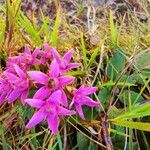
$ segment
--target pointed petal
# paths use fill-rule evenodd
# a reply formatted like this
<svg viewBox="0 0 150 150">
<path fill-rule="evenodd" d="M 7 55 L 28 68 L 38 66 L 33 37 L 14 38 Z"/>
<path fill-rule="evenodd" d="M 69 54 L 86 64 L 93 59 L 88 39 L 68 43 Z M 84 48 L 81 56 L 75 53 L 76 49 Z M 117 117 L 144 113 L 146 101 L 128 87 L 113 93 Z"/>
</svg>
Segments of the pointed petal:
<svg viewBox="0 0 150 150">
<path fill-rule="evenodd" d="M 101 104 L 98 102 L 96 102 L 94 101 L 90 98 L 86 96 L 84 96 L 80 99 L 82 100 L 80 101 L 82 105 L 86 105 L 92 107 L 97 107 Z"/>
<path fill-rule="evenodd" d="M 39 99 L 33 99 L 35 98 L 31 99 L 25 99 L 25 102 L 31 106 L 32 107 L 37 108 L 41 108 L 45 103 L 43 100 Z"/>
<path fill-rule="evenodd" d="M 13 83 L 19 79 L 17 76 L 12 73 L 6 71 L 5 74 L 9 81 Z"/>
<path fill-rule="evenodd" d="M 57 115 L 53 114 L 49 114 L 47 119 L 48 121 L 48 127 L 51 129 L 52 133 L 56 135 L 58 131 L 59 121 L 59 119 Z"/>
<path fill-rule="evenodd" d="M 34 114 L 26 126 L 26 128 L 31 128 L 35 126 L 45 119 L 46 119 L 46 114 L 44 113 L 44 109 L 41 109 L 35 113 Z"/>
<path fill-rule="evenodd" d="M 8 57 L 7 63 L 7 67 L 8 66 L 12 64 L 15 64 L 21 62 L 21 60 L 24 58 L 21 56 L 14 56 L 12 57 Z"/>
<path fill-rule="evenodd" d="M 60 103 L 59 104 L 61 103 L 61 99 L 62 93 L 60 90 L 56 90 L 58 91 L 53 92 L 51 96 L 49 97 L 48 101 L 56 103 Z"/>
<path fill-rule="evenodd" d="M 65 106 L 69 106 L 68 105 L 67 97 L 64 91 L 62 90 L 60 91 L 62 92 L 61 101 L 62 103 L 61 104 Z"/>
<path fill-rule="evenodd" d="M 79 67 L 80 66 L 82 65 L 79 63 L 71 63 L 67 65 L 67 70 L 68 70 Z"/>
<path fill-rule="evenodd" d="M 51 93 L 51 92 L 52 91 L 44 86 L 42 87 L 35 93 L 33 98 L 38 99 L 42 99 L 43 100 L 47 98 L 47 96 L 48 98 Z"/>
<path fill-rule="evenodd" d="M 69 110 L 63 107 L 59 106 L 58 109 L 58 115 L 66 116 L 70 116 L 75 114 L 77 112 L 70 110 Z"/>
<path fill-rule="evenodd" d="M 64 60 L 66 64 L 68 64 L 72 57 L 72 50 L 68 51 L 63 57 L 63 62 Z"/>
<path fill-rule="evenodd" d="M 46 84 L 48 77 L 47 75 L 39 71 L 28 71 L 28 75 L 34 80 L 38 83 L 42 84 Z"/>
<path fill-rule="evenodd" d="M 7 94 L 4 94 L 0 95 L 0 105 L 5 101 L 6 95 Z"/>
<path fill-rule="evenodd" d="M 33 65 L 38 65 L 42 63 L 42 61 L 36 58 L 34 58 Z"/>
<path fill-rule="evenodd" d="M 38 56 L 40 52 L 40 48 L 36 47 L 32 54 L 33 58 L 37 57 Z"/>
<path fill-rule="evenodd" d="M 50 75 L 53 77 L 58 77 L 60 71 L 59 70 L 59 66 L 56 60 L 54 60 L 51 62 L 50 69 Z"/>
<path fill-rule="evenodd" d="M 13 90 L 10 94 L 8 98 L 8 103 L 11 103 L 17 99 L 22 93 L 23 92 L 19 89 L 14 89 L 16 90 Z"/>
<path fill-rule="evenodd" d="M 29 47 L 30 46 L 26 44 L 25 47 L 25 51 L 24 52 L 29 55 L 31 55 L 31 51 Z"/>
<path fill-rule="evenodd" d="M 54 57 L 59 64 L 61 64 L 61 60 L 62 61 L 60 56 L 56 49 L 53 49 L 52 52 L 53 57 Z"/>
<path fill-rule="evenodd" d="M 75 104 L 76 109 L 79 115 L 82 119 L 85 119 L 84 114 L 82 108 L 82 106 L 78 104 Z"/>
<path fill-rule="evenodd" d="M 50 53 L 51 52 L 52 54 L 52 49 L 50 47 L 48 43 L 44 42 L 44 48 L 46 52 Z"/>
<path fill-rule="evenodd" d="M 76 94 L 89 95 L 97 91 L 97 87 L 84 87 L 84 85 L 82 85 L 76 92 Z"/>
<path fill-rule="evenodd" d="M 26 75 L 23 71 L 18 65 L 14 65 L 14 68 L 17 74 L 20 78 L 26 78 Z"/>
<path fill-rule="evenodd" d="M 62 86 L 60 87 L 65 86 L 72 83 L 75 78 L 71 76 L 62 76 L 60 77 L 59 78 L 59 85 Z"/>
</svg>

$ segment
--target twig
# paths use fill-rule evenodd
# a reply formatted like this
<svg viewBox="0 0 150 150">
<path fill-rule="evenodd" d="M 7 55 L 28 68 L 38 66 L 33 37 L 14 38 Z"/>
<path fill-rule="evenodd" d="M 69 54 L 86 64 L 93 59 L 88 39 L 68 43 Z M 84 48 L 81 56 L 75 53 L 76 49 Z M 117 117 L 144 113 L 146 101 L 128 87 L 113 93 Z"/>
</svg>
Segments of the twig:
<svg viewBox="0 0 150 150">
<path fill-rule="evenodd" d="M 113 145 L 111 141 L 110 134 L 108 129 L 109 127 L 108 118 L 107 113 L 102 119 L 102 126 L 103 134 L 105 141 L 107 149 L 108 150 L 113 150 Z"/>
<path fill-rule="evenodd" d="M 66 150 L 67 148 L 67 134 L 66 123 L 64 123 L 64 141 L 63 150 Z"/>
</svg>

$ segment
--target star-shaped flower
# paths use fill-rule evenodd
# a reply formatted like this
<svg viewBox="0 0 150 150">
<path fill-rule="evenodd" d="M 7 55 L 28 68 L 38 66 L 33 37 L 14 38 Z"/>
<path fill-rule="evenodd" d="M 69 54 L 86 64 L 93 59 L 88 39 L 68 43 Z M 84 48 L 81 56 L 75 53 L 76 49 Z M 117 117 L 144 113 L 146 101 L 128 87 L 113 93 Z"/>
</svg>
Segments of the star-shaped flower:
<svg viewBox="0 0 150 150">
<path fill-rule="evenodd" d="M 42 63 L 43 63 L 47 62 L 52 59 L 52 54 L 53 48 L 49 48 L 51 47 L 48 45 L 49 44 L 45 42 L 44 45 L 44 51 L 40 51 L 40 54 L 39 54 L 41 57 L 41 59 L 40 59 Z"/>
<path fill-rule="evenodd" d="M 70 109 L 71 108 L 73 104 L 74 104 L 77 111 L 79 115 L 82 119 L 85 119 L 84 114 L 82 108 L 83 104 L 84 105 L 91 107 L 96 107 L 100 105 L 100 103 L 98 102 L 93 101 L 90 97 L 86 96 L 91 94 L 95 92 L 96 92 L 97 88 L 95 87 L 84 87 L 83 85 L 78 89 L 77 89 L 73 92 L 73 96 L 74 96 L 72 101 L 70 105 Z"/>
<path fill-rule="evenodd" d="M 59 122 L 59 116 L 69 116 L 75 114 L 75 112 L 67 109 L 61 106 L 61 96 L 62 94 L 60 90 L 58 90 L 51 94 L 51 96 L 45 101 L 44 101 L 40 99 L 26 99 L 25 102 L 29 104 L 32 107 L 40 109 L 34 114 L 29 122 L 26 126 L 27 128 L 31 128 L 34 127 L 41 122 L 47 119 L 48 123 L 49 130 L 50 128 L 53 134 L 56 134 L 58 132 Z"/>
<path fill-rule="evenodd" d="M 72 50 L 69 51 L 61 58 L 58 52 L 54 49 L 53 49 L 52 53 L 54 58 L 55 58 L 57 62 L 59 65 L 60 73 L 63 74 L 69 70 L 80 66 L 80 64 L 78 63 L 69 63 L 72 57 Z"/>
<path fill-rule="evenodd" d="M 25 50 L 23 54 L 23 61 L 22 59 L 23 62 L 26 66 L 28 68 L 32 65 L 37 65 L 41 64 L 41 61 L 36 57 L 39 56 L 40 52 L 40 50 L 41 49 L 37 48 L 31 53 L 31 51 L 28 45 L 25 45 Z"/>
<path fill-rule="evenodd" d="M 13 65 L 16 72 L 16 74 L 14 74 L 6 70 L 5 73 L 6 77 L 8 78 L 9 82 L 11 85 L 13 89 L 11 93 L 9 95 L 7 99 L 8 99 L 8 103 L 12 103 L 14 101 L 19 97 L 21 97 L 21 100 L 24 105 L 24 100 L 27 98 L 29 90 L 29 81 L 26 75 L 26 72 L 25 74 L 18 65 Z"/>
<path fill-rule="evenodd" d="M 50 66 L 50 70 L 48 74 L 42 73 L 44 72 L 36 71 L 29 71 L 28 74 L 31 78 L 33 80 L 37 83 L 39 83 L 43 85 L 39 90 L 35 93 L 34 98 L 39 99 L 46 99 L 51 93 L 51 92 L 55 91 L 59 89 L 61 89 L 62 93 L 63 93 L 62 100 L 62 104 L 66 106 L 67 104 L 67 100 L 64 92 L 63 91 L 63 87 L 73 82 L 74 78 L 75 77 L 69 76 L 59 76 L 59 67 L 56 61 L 55 60 L 53 61 L 52 62 Z"/>
</svg>

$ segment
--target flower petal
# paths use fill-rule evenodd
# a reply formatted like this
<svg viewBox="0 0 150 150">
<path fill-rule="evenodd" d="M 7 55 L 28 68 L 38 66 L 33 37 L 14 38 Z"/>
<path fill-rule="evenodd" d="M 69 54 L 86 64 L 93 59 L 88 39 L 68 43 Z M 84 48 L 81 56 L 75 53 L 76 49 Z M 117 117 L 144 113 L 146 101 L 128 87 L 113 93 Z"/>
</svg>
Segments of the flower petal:
<svg viewBox="0 0 150 150">
<path fill-rule="evenodd" d="M 35 113 L 34 114 L 26 126 L 27 128 L 31 128 L 35 126 L 45 119 L 46 119 L 46 114 L 44 113 L 44 109 L 43 108 L 41 109 Z"/>
<path fill-rule="evenodd" d="M 32 54 L 33 58 L 37 57 L 38 56 L 40 52 L 40 48 L 36 47 Z"/>
<path fill-rule="evenodd" d="M 14 89 L 16 90 L 13 90 L 10 94 L 8 98 L 8 103 L 12 103 L 14 101 L 22 94 L 22 90 L 18 89 Z"/>
<path fill-rule="evenodd" d="M 49 97 L 50 93 L 51 95 L 51 90 L 47 88 L 45 87 L 47 86 L 44 86 L 42 87 L 35 93 L 33 98 L 38 99 L 42 99 L 43 100 L 48 97 Z"/>
<path fill-rule="evenodd" d="M 33 65 L 38 65 L 42 63 L 42 61 L 36 58 L 34 58 Z"/>
<path fill-rule="evenodd" d="M 68 105 L 67 97 L 64 91 L 62 90 L 60 91 L 62 92 L 61 101 L 62 103 L 61 104 L 65 106 L 69 106 Z"/>
<path fill-rule="evenodd" d="M 49 98 L 48 101 L 59 104 L 61 103 L 61 99 L 62 93 L 60 90 L 56 90 L 58 91 L 53 92 Z"/>
<path fill-rule="evenodd" d="M 71 76 L 62 76 L 60 77 L 59 78 L 59 85 L 62 86 L 60 87 L 65 86 L 72 83 L 75 78 Z"/>
<path fill-rule="evenodd" d="M 47 75 L 39 71 L 28 71 L 28 75 L 34 80 L 38 83 L 42 84 L 46 84 L 48 77 Z"/>
<path fill-rule="evenodd" d="M 75 104 L 76 109 L 79 115 L 82 119 L 85 119 L 84 114 L 82 108 L 83 107 L 79 104 Z"/>
<path fill-rule="evenodd" d="M 56 135 L 58 131 L 59 121 L 59 119 L 57 115 L 55 114 L 49 114 L 47 119 L 48 121 L 48 127 L 51 129 L 52 133 Z"/>
<path fill-rule="evenodd" d="M 44 47 L 45 51 L 49 53 L 50 51 L 52 54 L 52 49 L 50 47 L 48 43 L 44 42 Z"/>
<path fill-rule="evenodd" d="M 0 97 L 0 105 L 4 102 L 7 95 L 8 94 L 1 94 Z"/>
<path fill-rule="evenodd" d="M 66 61 L 64 62 L 68 64 L 72 57 L 72 50 L 69 51 L 64 55 L 62 59 L 64 60 L 62 61 Z"/>
<path fill-rule="evenodd" d="M 31 51 L 29 47 L 30 46 L 26 44 L 25 47 L 25 51 L 24 52 L 29 55 L 31 55 Z"/>
<path fill-rule="evenodd" d="M 90 98 L 86 96 L 84 96 L 80 99 L 82 100 L 80 101 L 82 105 L 86 105 L 92 107 L 98 107 L 100 104 L 100 102 L 96 102 L 94 101 Z"/>
<path fill-rule="evenodd" d="M 54 60 L 51 62 L 50 69 L 50 75 L 53 77 L 58 77 L 60 71 L 59 70 L 59 66 L 56 60 Z"/>
<path fill-rule="evenodd" d="M 53 49 L 52 52 L 53 57 L 54 57 L 59 64 L 61 64 L 61 60 L 62 61 L 60 56 L 56 49 Z"/>
<path fill-rule="evenodd" d="M 97 91 L 97 87 L 84 87 L 84 85 L 82 85 L 75 93 L 75 94 L 88 95 L 89 95 Z"/>
<path fill-rule="evenodd" d="M 19 78 L 15 75 L 14 74 L 7 71 L 4 72 L 6 73 L 4 73 L 10 82 L 15 83 L 15 80 L 16 82 Z"/>
<path fill-rule="evenodd" d="M 26 78 L 26 75 L 23 71 L 18 65 L 14 64 L 14 68 L 17 74 L 20 78 Z"/>
<path fill-rule="evenodd" d="M 40 108 L 46 103 L 42 100 L 40 99 L 36 99 L 32 98 L 34 99 L 25 99 L 25 102 L 31 106 L 31 107 Z"/>
<path fill-rule="evenodd" d="M 71 63 L 67 65 L 67 70 L 68 70 L 79 67 L 80 66 L 82 65 L 79 63 Z"/>
<path fill-rule="evenodd" d="M 59 106 L 58 109 L 58 115 L 65 116 L 70 116 L 75 114 L 77 112 L 70 110 L 69 110 L 63 107 Z"/>
</svg>

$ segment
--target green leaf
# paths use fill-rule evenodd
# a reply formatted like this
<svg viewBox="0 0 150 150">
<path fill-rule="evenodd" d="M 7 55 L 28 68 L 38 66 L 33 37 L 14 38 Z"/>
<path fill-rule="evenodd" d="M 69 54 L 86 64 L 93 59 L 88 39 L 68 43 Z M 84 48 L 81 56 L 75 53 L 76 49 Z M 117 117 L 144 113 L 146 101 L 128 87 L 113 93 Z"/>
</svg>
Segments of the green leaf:
<svg viewBox="0 0 150 150">
<path fill-rule="evenodd" d="M 122 94 L 120 99 L 122 103 L 123 102 L 126 106 L 127 105 L 128 107 L 129 103 L 130 100 L 131 104 L 133 104 L 135 100 L 139 93 L 133 92 L 135 91 L 131 91 L 129 92 L 128 90 L 124 90 L 123 94 Z M 144 99 L 141 95 L 138 100 L 138 102 L 145 100 Z"/>
<path fill-rule="evenodd" d="M 21 11 L 19 16 L 18 14 L 17 21 L 18 21 L 18 25 L 25 30 L 34 41 L 36 43 L 39 45 L 42 45 L 42 41 L 39 35 L 38 30 L 34 28 L 34 26 L 28 18 L 27 18 Z"/>
<path fill-rule="evenodd" d="M 126 59 L 123 53 L 119 50 L 112 56 L 112 57 L 109 62 L 107 70 L 107 74 L 109 78 L 109 79 L 114 80 L 115 79 L 117 75 L 119 75 L 120 72 L 123 71 L 124 67 L 125 68 Z"/>
<path fill-rule="evenodd" d="M 115 25 L 114 21 L 112 11 L 110 11 L 110 17 L 109 15 L 110 19 L 110 28 L 111 36 L 111 40 L 114 45 L 117 45 L 117 39 L 118 35 L 117 26 L 117 22 Z"/>
<path fill-rule="evenodd" d="M 100 93 L 99 91 L 98 97 L 104 108 L 108 105 L 111 94 L 111 90 L 107 88 L 103 88 L 101 91 L 100 89 Z"/>
<path fill-rule="evenodd" d="M 2 124 L 0 124 L 0 135 L 2 144 L 3 150 L 9 150 L 5 137 L 5 130 Z"/>
<path fill-rule="evenodd" d="M 102 40 L 102 41 L 99 46 L 95 48 L 93 53 L 90 58 L 89 62 L 87 66 L 87 69 L 92 65 L 95 60 L 95 59 L 97 55 L 99 51 L 100 53 L 100 50 L 106 39 L 106 38 L 105 36 Z"/>
<path fill-rule="evenodd" d="M 63 146 L 60 134 L 58 133 L 56 138 L 57 138 L 59 149 L 60 150 L 64 149 L 63 148 Z"/>
<path fill-rule="evenodd" d="M 78 150 L 84 150 L 84 149 L 88 150 L 89 143 L 89 139 L 87 138 L 79 132 L 77 132 L 77 138 Z"/>
<path fill-rule="evenodd" d="M 150 60 L 149 62 L 150 58 L 150 53 L 144 53 L 140 55 L 135 59 L 135 60 L 134 64 L 137 69 L 142 70 L 146 69 L 150 69 Z"/>
<path fill-rule="evenodd" d="M 52 46 L 56 46 L 57 45 L 58 35 L 58 31 L 60 23 L 60 18 L 61 20 L 60 15 L 60 9 L 58 8 L 57 10 L 57 14 L 54 27 L 53 26 L 53 30 L 51 34 L 51 42 Z"/>
<path fill-rule="evenodd" d="M 118 119 L 120 120 L 112 120 L 112 123 L 116 125 L 127 127 L 132 129 L 136 129 L 146 131 L 150 131 L 150 123 L 135 122 L 131 121 L 126 121 L 122 120 Z"/>
<path fill-rule="evenodd" d="M 116 117 L 120 114 L 120 110 L 114 106 L 112 106 L 111 111 L 111 112 L 108 117 L 109 117 L 110 120 L 112 117 L 112 119 Z"/>
<path fill-rule="evenodd" d="M 143 103 L 145 104 L 134 105 L 136 106 L 131 109 L 133 110 L 128 110 L 127 112 L 121 115 L 116 118 L 115 119 L 115 120 L 122 119 L 128 119 L 137 118 L 141 117 L 148 116 L 150 115 L 150 103 Z"/>
<path fill-rule="evenodd" d="M 83 71 L 70 71 L 66 73 L 65 74 L 65 75 L 76 76 L 85 76 L 85 72 Z"/>
<path fill-rule="evenodd" d="M 127 78 L 127 82 L 135 84 L 135 83 L 144 84 L 144 79 L 146 78 L 143 78 L 141 74 L 133 73 L 135 74 L 130 75 L 128 79 Z"/>
<path fill-rule="evenodd" d="M 82 31 L 80 34 L 81 43 L 80 46 L 82 50 L 83 56 L 84 66 L 86 69 L 87 65 L 87 50 L 85 46 L 83 35 Z"/>
<path fill-rule="evenodd" d="M 141 72 L 141 73 L 144 77 L 149 78 L 150 78 L 150 70 L 144 70 L 142 71 Z"/>
<path fill-rule="evenodd" d="M 105 83 L 101 84 L 99 83 L 98 87 L 100 88 L 105 87 L 110 87 L 115 85 L 118 86 L 135 86 L 135 85 L 131 83 L 119 82 L 118 83 L 110 81 L 110 82 Z"/>
</svg>

